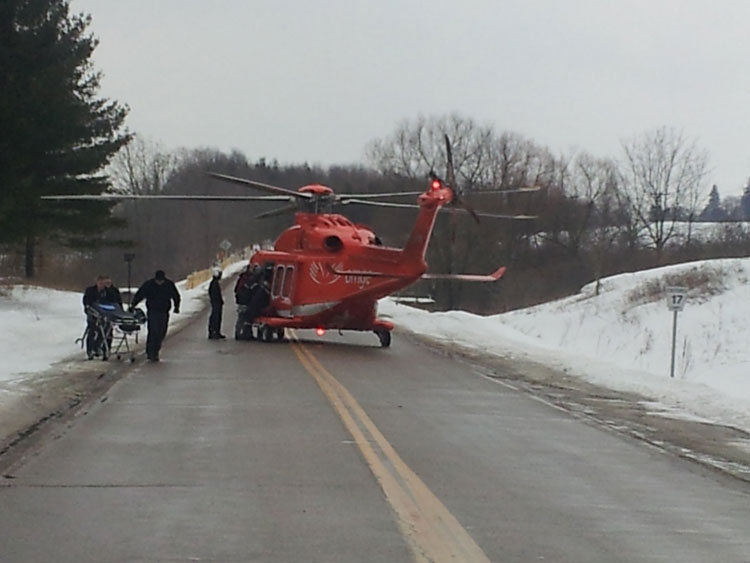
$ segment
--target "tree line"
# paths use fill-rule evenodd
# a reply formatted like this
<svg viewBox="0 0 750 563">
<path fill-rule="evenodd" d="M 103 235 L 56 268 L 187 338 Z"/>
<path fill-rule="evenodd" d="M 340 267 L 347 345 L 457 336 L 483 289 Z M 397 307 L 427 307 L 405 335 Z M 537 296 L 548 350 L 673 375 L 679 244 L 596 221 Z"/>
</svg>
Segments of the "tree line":
<svg viewBox="0 0 750 563">
<path fill-rule="evenodd" d="M 742 223 L 750 207 L 750 184 L 741 198 L 721 200 L 715 186 L 707 200 L 708 153 L 680 130 L 664 126 L 623 141 L 620 155 L 598 156 L 583 151 L 559 154 L 517 133 L 502 131 L 457 114 L 404 120 L 386 137 L 374 140 L 366 147 L 366 164 L 323 168 L 304 163 L 284 165 L 262 158 L 251 160 L 238 151 L 227 153 L 206 148 L 171 151 L 123 128 L 128 106 L 98 97 L 100 75 L 89 62 L 97 40 L 86 32 L 89 17 L 70 15 L 67 2 L 59 0 L 9 0 L 0 5 L 0 236 L 3 249 L 0 264 L 3 274 L 55 280 L 58 285 L 81 286 L 97 273 L 108 272 L 124 286 L 125 254 L 134 254 L 131 273 L 135 284 L 161 268 L 177 279 L 216 260 L 221 241 L 229 240 L 235 248 L 271 241 L 290 224 L 290 216 L 276 216 L 257 222 L 250 218 L 271 207 L 265 203 L 130 201 L 118 204 L 97 202 L 50 202 L 39 199 L 44 194 L 96 194 L 104 191 L 133 194 L 248 194 L 247 189 L 212 180 L 205 171 L 219 172 L 293 189 L 312 183 L 328 184 L 338 193 L 423 190 L 430 170 L 444 176 L 448 165 L 444 137 L 451 140 L 457 194 L 476 210 L 495 213 L 529 215 L 536 219 L 505 220 L 485 218 L 477 224 L 459 209 L 447 207 L 439 216 L 427 257 L 432 272 L 492 272 L 500 264 L 510 267 L 504 279 L 494 284 L 462 284 L 454 282 L 421 282 L 411 291 L 433 295 L 441 308 L 463 308 L 479 312 L 497 312 L 532 304 L 576 292 L 582 285 L 611 274 L 680 261 L 717 256 L 744 256 L 750 252 L 750 241 Z M 345 210 L 348 218 L 373 226 L 386 245 L 402 246 L 414 221 L 414 210 L 365 207 Z M 708 239 L 699 232 L 700 221 L 728 221 Z M 519 187 L 536 187 L 535 192 L 515 192 Z"/>
</svg>

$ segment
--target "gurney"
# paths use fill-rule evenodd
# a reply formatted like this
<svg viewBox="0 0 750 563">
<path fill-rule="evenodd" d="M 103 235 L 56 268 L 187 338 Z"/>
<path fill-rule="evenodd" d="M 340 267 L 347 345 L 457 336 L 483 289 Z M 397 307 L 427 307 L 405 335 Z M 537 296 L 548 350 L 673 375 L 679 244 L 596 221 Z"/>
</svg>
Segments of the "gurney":
<svg viewBox="0 0 750 563">
<path fill-rule="evenodd" d="M 131 362 L 135 362 L 135 347 L 138 342 L 138 337 L 141 327 L 146 321 L 146 314 L 141 310 L 136 308 L 129 311 L 124 310 L 121 305 L 114 303 L 95 303 L 86 307 L 86 314 L 94 322 L 88 323 L 83 335 L 75 341 L 80 344 L 82 349 L 86 348 L 86 343 L 91 330 L 95 331 L 91 348 L 86 350 L 89 360 L 98 357 L 105 361 L 113 355 L 120 361 L 126 354 Z M 132 345 L 129 338 L 133 338 Z"/>
</svg>

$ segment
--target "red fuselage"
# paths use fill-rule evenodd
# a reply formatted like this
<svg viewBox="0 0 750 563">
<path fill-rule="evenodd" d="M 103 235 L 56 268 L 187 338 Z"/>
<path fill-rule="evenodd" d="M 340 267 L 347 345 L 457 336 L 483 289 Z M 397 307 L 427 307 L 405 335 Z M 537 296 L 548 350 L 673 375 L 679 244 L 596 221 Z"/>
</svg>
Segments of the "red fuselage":
<svg viewBox="0 0 750 563">
<path fill-rule="evenodd" d="M 402 249 L 382 246 L 373 231 L 368 227 L 354 224 L 341 214 L 296 213 L 294 225 L 283 232 L 276 241 L 273 251 L 259 251 L 251 258 L 251 264 L 273 265 L 270 312 L 257 322 L 277 327 L 363 330 L 392 329 L 393 324 L 376 319 L 377 300 L 416 282 L 426 270 L 425 253 L 439 208 L 453 199 L 452 189 L 441 185 L 424 192 L 418 199 L 420 211 L 406 246 Z M 331 190 L 323 185 L 304 186 L 300 191 Z"/>
</svg>

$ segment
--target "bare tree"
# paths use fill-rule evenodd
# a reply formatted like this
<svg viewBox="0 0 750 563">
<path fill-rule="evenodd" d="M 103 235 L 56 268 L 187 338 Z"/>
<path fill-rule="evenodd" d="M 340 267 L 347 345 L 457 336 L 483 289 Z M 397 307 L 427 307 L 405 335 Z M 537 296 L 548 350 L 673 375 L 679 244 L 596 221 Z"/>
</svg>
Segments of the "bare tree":
<svg viewBox="0 0 750 563">
<path fill-rule="evenodd" d="M 597 218 L 597 212 L 604 209 L 605 205 L 601 205 L 606 195 L 611 197 L 613 192 L 618 186 L 616 179 L 617 175 L 615 162 L 607 159 L 598 159 L 587 153 L 577 155 L 569 168 L 570 172 L 564 191 L 568 199 L 573 203 L 571 215 L 568 219 L 568 246 L 572 254 L 579 254 L 582 245 L 589 245 L 592 241 L 600 239 L 602 228 L 610 226 L 601 223 L 597 224 L 597 219 L 603 219 L 602 215 Z"/>
<path fill-rule="evenodd" d="M 131 143 L 122 148 L 114 157 L 108 170 L 111 178 L 113 191 L 117 193 L 139 195 L 152 195 L 161 193 L 179 166 L 179 157 L 174 153 L 168 152 L 162 145 L 136 134 Z M 132 200 L 119 204 L 117 213 L 125 218 L 129 226 L 124 235 L 134 241 L 137 258 L 134 264 L 136 276 L 144 276 L 160 258 L 158 248 L 150 242 L 162 239 L 161 226 L 157 218 L 162 218 L 168 215 L 178 218 L 180 214 L 170 214 L 166 212 L 167 206 L 162 202 Z"/>
<path fill-rule="evenodd" d="M 446 117 L 419 117 L 413 122 L 403 121 L 391 137 L 374 141 L 367 147 L 368 160 L 383 174 L 395 174 L 411 178 L 426 178 L 430 170 L 444 176 L 447 168 L 447 158 L 445 144 L 445 134 L 450 138 L 457 186 L 452 187 L 459 193 L 470 190 L 479 183 L 487 166 L 494 132 L 491 127 L 480 127 L 473 120 L 454 115 Z M 434 234 L 435 244 L 431 245 L 429 252 L 437 269 L 443 272 L 452 273 L 464 270 L 478 250 L 477 233 L 458 224 L 458 219 L 454 215 L 448 222 L 438 219 Z M 441 295 L 437 296 L 448 308 L 453 308 L 459 298 L 460 286 L 450 282 L 440 282 L 436 288 Z"/>
<path fill-rule="evenodd" d="M 682 209 L 690 206 L 699 199 L 707 169 L 708 155 L 706 151 L 699 149 L 694 141 L 686 139 L 682 133 L 670 128 L 662 127 L 651 132 L 646 133 L 623 144 L 625 156 L 624 166 L 632 211 L 650 244 L 656 251 L 659 259 L 666 244 L 675 234 L 676 224 L 680 218 Z"/>
<path fill-rule="evenodd" d="M 114 191 L 118 193 L 141 195 L 156 194 L 162 191 L 172 173 L 178 168 L 179 160 L 176 154 L 168 152 L 159 144 L 144 138 L 139 135 L 135 135 L 132 141 L 118 152 L 113 159 L 109 169 Z"/>
<path fill-rule="evenodd" d="M 518 134 L 510 132 L 505 132 L 492 141 L 484 185 L 490 189 L 508 189 L 526 186 L 548 186 L 551 182 L 556 167 L 553 156 L 546 150 Z"/>
<path fill-rule="evenodd" d="M 580 239 L 584 239 L 587 249 L 586 256 L 593 272 L 596 284 L 595 294 L 599 294 L 601 286 L 600 280 L 608 267 L 619 236 L 617 212 L 621 189 L 621 176 L 615 162 L 610 159 L 596 159 L 586 155 L 581 155 L 575 164 L 579 179 L 577 185 L 585 205 L 584 220 L 580 222 Z"/>
<path fill-rule="evenodd" d="M 507 212 L 514 195 L 491 193 L 488 191 L 534 184 L 550 173 L 548 154 L 514 133 L 506 133 L 498 137 L 491 126 L 479 126 L 474 121 L 455 115 L 445 117 L 418 118 L 415 122 L 402 122 L 393 135 L 385 139 L 373 141 L 368 148 L 368 159 L 381 173 L 398 175 L 409 178 L 425 178 L 431 169 L 442 176 L 447 168 L 445 141 L 445 134 L 451 141 L 457 196 L 482 210 Z M 451 273 L 495 267 L 500 260 L 515 252 L 515 242 L 528 234 L 524 229 L 519 229 L 490 220 L 484 221 L 479 229 L 448 206 L 446 212 L 436 223 L 434 241 L 428 252 L 433 268 L 442 272 Z M 462 298 L 465 285 L 449 282 L 440 282 L 435 286 L 436 296 L 443 307 L 454 308 Z M 514 243 L 500 244 L 505 239 Z"/>
</svg>

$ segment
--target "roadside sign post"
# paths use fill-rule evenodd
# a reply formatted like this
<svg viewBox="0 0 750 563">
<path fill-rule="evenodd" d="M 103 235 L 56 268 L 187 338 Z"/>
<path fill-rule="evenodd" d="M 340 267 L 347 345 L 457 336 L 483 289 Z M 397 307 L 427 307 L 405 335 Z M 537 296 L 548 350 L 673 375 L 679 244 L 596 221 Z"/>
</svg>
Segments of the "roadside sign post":
<svg viewBox="0 0 750 563">
<path fill-rule="evenodd" d="M 128 298 L 128 305 L 132 304 L 131 303 L 132 296 L 131 279 L 131 264 L 135 257 L 135 253 L 124 253 L 124 259 L 127 264 L 127 276 Z"/>
<path fill-rule="evenodd" d="M 667 288 L 667 305 L 669 310 L 673 312 L 672 344 L 671 357 L 670 377 L 674 378 L 675 357 L 676 347 L 677 320 L 678 312 L 683 311 L 687 293 L 687 287 L 682 287 L 672 286 Z"/>
<path fill-rule="evenodd" d="M 229 249 L 232 247 L 232 243 L 228 239 L 223 239 L 219 244 L 221 251 L 219 254 L 219 262 L 223 261 L 228 254 Z"/>
</svg>

